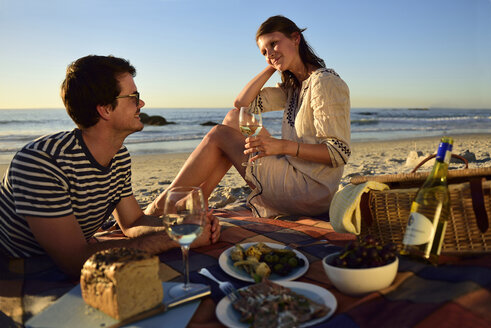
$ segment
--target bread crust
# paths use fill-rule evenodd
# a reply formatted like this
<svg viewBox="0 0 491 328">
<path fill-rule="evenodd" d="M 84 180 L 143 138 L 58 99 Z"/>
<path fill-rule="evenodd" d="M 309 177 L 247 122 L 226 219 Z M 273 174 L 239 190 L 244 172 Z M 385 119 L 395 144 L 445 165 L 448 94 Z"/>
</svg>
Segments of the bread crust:
<svg viewBox="0 0 491 328">
<path fill-rule="evenodd" d="M 163 296 L 163 287 L 158 275 L 159 265 L 159 258 L 137 249 L 123 248 L 114 248 L 96 253 L 87 260 L 82 268 L 80 281 L 83 300 L 91 306 L 100 310 L 116 319 L 121 320 L 152 308 L 162 302 Z"/>
</svg>

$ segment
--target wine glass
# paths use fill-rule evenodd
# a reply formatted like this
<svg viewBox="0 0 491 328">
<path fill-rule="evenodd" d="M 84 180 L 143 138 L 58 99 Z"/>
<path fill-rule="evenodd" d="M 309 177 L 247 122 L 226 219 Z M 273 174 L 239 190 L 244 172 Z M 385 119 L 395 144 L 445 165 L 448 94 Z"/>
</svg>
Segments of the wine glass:
<svg viewBox="0 0 491 328">
<path fill-rule="evenodd" d="M 246 137 L 258 135 L 262 128 L 262 117 L 260 111 L 255 112 L 251 107 L 241 107 L 239 117 L 239 125 L 241 133 Z M 248 162 L 243 162 L 242 165 L 245 166 L 249 166 L 260 165 L 260 163 L 252 161 L 253 153 L 250 153 Z"/>
<path fill-rule="evenodd" d="M 188 257 L 190 245 L 203 231 L 204 226 L 206 222 L 206 212 L 204 198 L 202 191 L 199 187 L 174 187 L 166 191 L 164 206 L 164 213 L 162 217 L 166 227 L 166 231 L 171 238 L 179 243 L 182 251 L 184 268 L 185 282 L 172 287 L 169 291 L 170 296 L 176 298 L 184 296 L 198 289 L 202 288 L 202 284 L 191 284 L 189 281 L 189 264 Z"/>
</svg>

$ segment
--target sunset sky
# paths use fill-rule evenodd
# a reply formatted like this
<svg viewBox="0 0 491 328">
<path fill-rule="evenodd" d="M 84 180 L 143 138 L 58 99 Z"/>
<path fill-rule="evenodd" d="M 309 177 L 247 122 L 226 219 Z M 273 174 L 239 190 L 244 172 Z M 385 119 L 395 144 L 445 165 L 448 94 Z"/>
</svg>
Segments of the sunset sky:
<svg viewBox="0 0 491 328">
<path fill-rule="evenodd" d="M 352 107 L 420 107 L 491 108 L 491 0 L 306 0 L 302 1 L 254 0 L 91 0 L 83 1 L 61 0 L 0 0 L 0 108 L 62 108 L 59 90 L 67 65 L 75 59 L 89 54 L 112 55 L 128 59 L 137 69 L 136 84 L 147 107 L 231 107 L 234 99 L 243 86 L 266 65 L 255 44 L 254 36 L 259 25 L 270 16 L 281 14 L 295 21 L 300 28 L 307 28 L 303 35 L 328 66 L 334 68 L 350 86 Z M 277 73 L 270 84 L 280 81 Z"/>
</svg>

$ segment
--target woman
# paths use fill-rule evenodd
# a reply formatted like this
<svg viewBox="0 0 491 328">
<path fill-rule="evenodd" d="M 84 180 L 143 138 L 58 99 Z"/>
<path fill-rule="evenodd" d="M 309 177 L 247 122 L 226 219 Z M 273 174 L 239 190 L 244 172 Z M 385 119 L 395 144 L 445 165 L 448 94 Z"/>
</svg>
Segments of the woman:
<svg viewBox="0 0 491 328">
<path fill-rule="evenodd" d="M 256 41 L 260 51 L 265 58 L 268 66 L 247 84 L 237 97 L 234 104 L 236 108 L 229 112 L 221 125 L 214 127 L 190 156 L 171 186 L 190 185 L 202 186 L 206 199 L 233 164 L 253 190 L 247 201 L 255 216 L 266 217 L 281 215 L 320 215 L 328 212 L 332 197 L 337 190 L 344 166 L 349 158 L 350 126 L 349 110 L 350 106 L 348 86 L 332 69 L 326 69 L 323 60 L 316 56 L 305 40 L 300 29 L 290 20 L 282 16 L 274 16 L 265 21 L 257 31 Z M 281 139 L 273 138 L 264 127 L 258 136 L 245 139 L 239 131 L 238 108 L 250 105 L 261 111 L 284 110 Z M 282 74 L 282 83 L 276 87 L 262 87 L 277 70 Z M 165 192 L 147 208 L 147 214 L 159 214 Z M 245 167 L 240 164 L 247 160 L 250 153 L 257 153 L 251 160 L 258 160 L 262 165 Z"/>
</svg>

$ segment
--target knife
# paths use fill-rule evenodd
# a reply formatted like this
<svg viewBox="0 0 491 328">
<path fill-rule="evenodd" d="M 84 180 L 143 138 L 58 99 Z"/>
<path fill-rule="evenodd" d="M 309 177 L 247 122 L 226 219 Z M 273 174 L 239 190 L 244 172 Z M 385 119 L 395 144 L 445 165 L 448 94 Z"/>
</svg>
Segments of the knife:
<svg viewBox="0 0 491 328">
<path fill-rule="evenodd" d="M 151 309 L 137 314 L 116 323 L 107 328 L 119 328 L 141 320 L 163 313 L 172 308 L 185 303 L 198 299 L 211 294 L 211 290 L 209 286 L 203 288 L 193 293 L 180 298 L 174 299 L 168 304 L 161 303 L 155 307 Z"/>
</svg>

